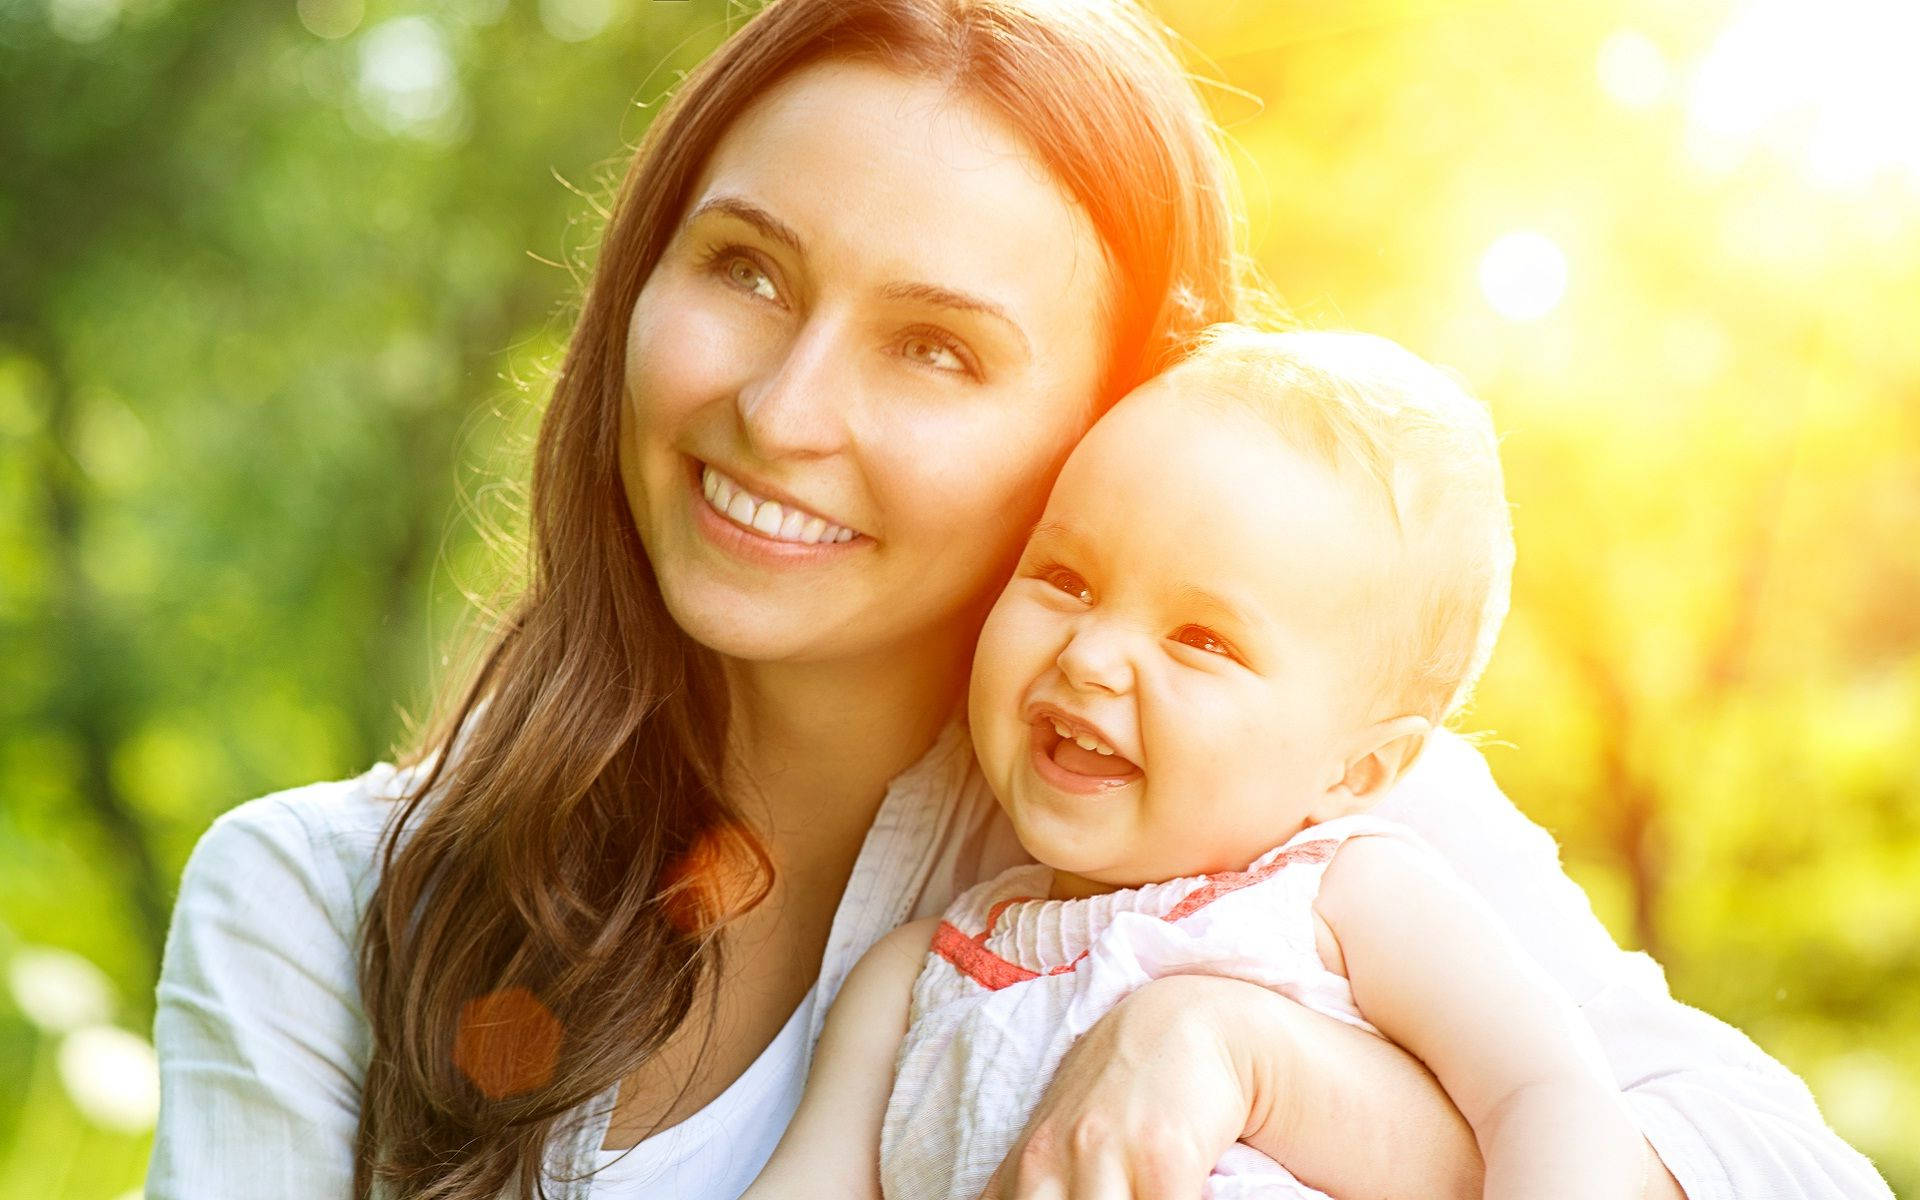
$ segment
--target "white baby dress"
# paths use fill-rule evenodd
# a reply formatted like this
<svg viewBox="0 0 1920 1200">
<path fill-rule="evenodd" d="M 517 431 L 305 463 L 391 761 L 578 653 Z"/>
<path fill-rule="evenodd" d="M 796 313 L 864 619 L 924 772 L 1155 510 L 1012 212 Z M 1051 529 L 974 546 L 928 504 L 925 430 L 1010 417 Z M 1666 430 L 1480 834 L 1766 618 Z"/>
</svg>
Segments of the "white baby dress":
<svg viewBox="0 0 1920 1200">
<path fill-rule="evenodd" d="M 1419 841 L 1406 827 L 1360 813 L 1309 827 L 1238 872 L 1187 877 L 1082 899 L 1046 900 L 1052 870 L 1041 863 L 1015 867 L 962 893 L 945 912 L 917 981 L 882 1133 L 880 1175 L 886 1200 L 975 1200 L 1014 1143 L 1068 1048 L 1125 996 L 1154 978 L 1178 974 L 1224 975 L 1262 984 L 1320 1012 L 1378 1034 L 1356 1009 L 1347 979 L 1324 969 L 1316 947 L 1312 909 L 1326 867 L 1346 838 L 1383 833 Z M 1326 1197 L 1253 1148 L 1238 1142 L 1216 1164 L 1204 1194 L 1211 1199 Z"/>
</svg>

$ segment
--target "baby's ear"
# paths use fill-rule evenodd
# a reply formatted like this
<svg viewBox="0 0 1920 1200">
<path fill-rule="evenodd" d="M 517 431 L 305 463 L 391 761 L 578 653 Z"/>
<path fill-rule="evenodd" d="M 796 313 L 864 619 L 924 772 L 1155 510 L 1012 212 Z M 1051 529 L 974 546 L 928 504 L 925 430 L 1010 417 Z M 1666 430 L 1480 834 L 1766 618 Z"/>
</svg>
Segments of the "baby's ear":
<svg viewBox="0 0 1920 1200">
<path fill-rule="evenodd" d="M 1433 727 L 1425 717 L 1407 715 L 1378 721 L 1362 730 L 1356 738 L 1356 749 L 1346 757 L 1344 775 L 1325 792 L 1313 816 L 1317 822 L 1365 810 L 1378 803 L 1413 764 Z"/>
</svg>

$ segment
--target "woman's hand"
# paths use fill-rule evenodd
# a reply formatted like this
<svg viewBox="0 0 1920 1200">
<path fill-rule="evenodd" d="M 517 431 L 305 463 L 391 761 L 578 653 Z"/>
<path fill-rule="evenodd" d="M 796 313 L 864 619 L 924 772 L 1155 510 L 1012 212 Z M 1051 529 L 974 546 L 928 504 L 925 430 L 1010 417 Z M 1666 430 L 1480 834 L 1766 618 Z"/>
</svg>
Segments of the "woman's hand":
<svg viewBox="0 0 1920 1200">
<path fill-rule="evenodd" d="M 1247 1041 L 1238 1022 L 1240 990 L 1265 992 L 1254 985 L 1212 976 L 1180 975 L 1155 980 L 1135 991 L 1093 1026 L 1069 1050 L 1021 1136 L 983 1192 L 981 1200 L 1117 1200 L 1134 1197 L 1197 1197 L 1218 1157 L 1254 1124 L 1260 1104 L 1249 1055 L 1236 1053 L 1235 1045 Z"/>
<path fill-rule="evenodd" d="M 1149 982 L 1113 1009 L 1070 1049 L 1024 1132 L 982 1194 L 982 1200 L 1187 1200 L 1198 1196 L 1215 1162 L 1237 1139 L 1246 1141 L 1287 1167 L 1301 1180 L 1331 1194 L 1413 1198 L 1478 1197 L 1483 1173 L 1472 1131 L 1423 1064 L 1380 1037 L 1305 1008 L 1259 985 L 1216 976 L 1184 975 Z"/>
</svg>

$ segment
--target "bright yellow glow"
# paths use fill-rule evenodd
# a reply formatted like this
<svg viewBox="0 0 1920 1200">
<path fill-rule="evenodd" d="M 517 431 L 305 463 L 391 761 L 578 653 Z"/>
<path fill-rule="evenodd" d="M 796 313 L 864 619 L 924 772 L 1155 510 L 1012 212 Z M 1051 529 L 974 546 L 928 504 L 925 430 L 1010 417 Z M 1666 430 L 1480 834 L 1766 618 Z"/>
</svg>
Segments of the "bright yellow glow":
<svg viewBox="0 0 1920 1200">
<path fill-rule="evenodd" d="M 1478 275 L 1482 292 L 1495 312 L 1511 321 L 1534 321 L 1555 309 L 1564 295 L 1568 278 L 1568 264 L 1564 253 L 1554 241 L 1537 231 L 1523 230 L 1506 234 L 1492 243 L 1480 259 Z"/>
<path fill-rule="evenodd" d="M 1836 0 L 1818 5 L 1777 0 L 1754 0 L 1722 31 L 1700 63 L 1692 83 L 1688 109 L 1688 146 L 1697 163 L 1715 170 L 1732 169 L 1758 150 L 1795 159 L 1810 181 L 1828 188 L 1861 188 L 1887 173 L 1903 174 L 1911 184 L 1920 186 L 1920 76 L 1912 60 L 1920 41 L 1920 5 L 1911 0 Z"/>
<path fill-rule="evenodd" d="M 1664 53 L 1650 38 L 1634 30 L 1622 30 L 1608 37 L 1600 46 L 1596 62 L 1596 71 L 1602 88 L 1611 99 L 1627 108 L 1644 109 L 1657 104 L 1667 92 L 1671 72 Z"/>
</svg>

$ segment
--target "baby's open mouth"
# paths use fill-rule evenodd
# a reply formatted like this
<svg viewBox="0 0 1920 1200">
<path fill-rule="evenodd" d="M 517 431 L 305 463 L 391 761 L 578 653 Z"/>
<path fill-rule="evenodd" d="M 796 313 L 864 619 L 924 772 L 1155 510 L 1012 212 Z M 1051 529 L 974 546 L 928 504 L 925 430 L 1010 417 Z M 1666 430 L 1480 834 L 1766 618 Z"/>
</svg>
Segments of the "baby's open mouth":
<svg viewBox="0 0 1920 1200">
<path fill-rule="evenodd" d="M 1117 779 L 1139 774 L 1139 767 L 1089 735 L 1074 735 L 1062 726 L 1043 718 L 1040 724 L 1041 749 L 1056 766 L 1070 773 L 1089 777 Z"/>
</svg>

